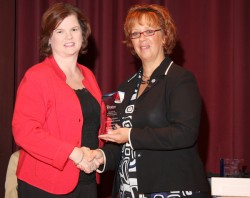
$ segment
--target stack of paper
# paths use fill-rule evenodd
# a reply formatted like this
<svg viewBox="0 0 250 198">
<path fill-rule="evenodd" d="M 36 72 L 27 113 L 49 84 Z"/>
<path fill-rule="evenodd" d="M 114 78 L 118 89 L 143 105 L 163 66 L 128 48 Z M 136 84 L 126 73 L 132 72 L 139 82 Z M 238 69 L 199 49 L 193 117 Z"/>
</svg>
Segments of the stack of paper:
<svg viewBox="0 0 250 198">
<path fill-rule="evenodd" d="M 220 177 L 212 177 L 211 180 L 211 187 L 212 195 L 214 196 L 218 196 L 237 197 L 250 197 L 250 178 L 238 178 Z"/>
</svg>

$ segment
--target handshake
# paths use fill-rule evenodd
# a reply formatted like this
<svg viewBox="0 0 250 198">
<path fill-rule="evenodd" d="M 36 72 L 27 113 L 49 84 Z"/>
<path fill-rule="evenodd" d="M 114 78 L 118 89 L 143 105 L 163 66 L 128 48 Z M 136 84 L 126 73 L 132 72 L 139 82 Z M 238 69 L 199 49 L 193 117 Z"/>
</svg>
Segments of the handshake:
<svg viewBox="0 0 250 198">
<path fill-rule="evenodd" d="M 105 161 L 106 159 L 104 154 L 102 150 L 98 149 L 94 150 L 90 150 L 89 148 L 85 147 L 80 147 L 82 148 L 75 147 L 71 154 L 70 153 L 69 159 L 70 159 L 74 162 L 77 167 L 83 171 L 88 174 L 91 173 L 99 168 L 99 166 L 106 163 Z M 105 141 L 116 142 L 114 143 L 122 144 L 128 142 L 131 130 L 131 128 L 122 128 L 118 125 L 116 124 L 114 130 L 109 130 L 107 134 L 104 134 L 97 136 L 101 139 Z"/>
<path fill-rule="evenodd" d="M 104 158 L 105 160 L 104 154 L 100 149 L 92 150 L 86 147 L 83 147 L 79 148 L 75 147 L 69 157 L 74 163 L 77 167 L 78 168 L 88 174 L 91 173 L 99 168 L 99 166 L 105 163 Z"/>
</svg>

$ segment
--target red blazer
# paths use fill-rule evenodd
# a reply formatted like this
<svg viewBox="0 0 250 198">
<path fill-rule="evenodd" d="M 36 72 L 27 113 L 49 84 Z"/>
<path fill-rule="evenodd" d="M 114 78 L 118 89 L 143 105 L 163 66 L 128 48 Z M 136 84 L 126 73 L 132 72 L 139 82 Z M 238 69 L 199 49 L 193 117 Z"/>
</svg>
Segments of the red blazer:
<svg viewBox="0 0 250 198">
<path fill-rule="evenodd" d="M 80 104 L 77 96 L 74 91 L 66 83 L 66 77 L 52 56 L 47 58 L 42 62 L 30 68 L 26 73 L 20 84 L 18 90 L 12 123 L 13 129 L 13 133 L 16 143 L 21 147 L 21 151 L 17 171 L 17 177 L 22 180 L 45 191 L 56 194 L 65 194 L 71 192 L 77 184 L 79 175 L 79 170 L 69 158 L 69 156 L 74 147 L 81 147 L 81 142 L 82 128 L 84 121 Z M 82 65 L 78 64 L 78 66 L 81 70 L 84 77 L 83 84 L 96 99 L 101 107 L 101 126 L 99 132 L 104 131 L 106 110 L 105 106 L 102 100 L 102 95 L 94 75 L 89 69 Z"/>
</svg>

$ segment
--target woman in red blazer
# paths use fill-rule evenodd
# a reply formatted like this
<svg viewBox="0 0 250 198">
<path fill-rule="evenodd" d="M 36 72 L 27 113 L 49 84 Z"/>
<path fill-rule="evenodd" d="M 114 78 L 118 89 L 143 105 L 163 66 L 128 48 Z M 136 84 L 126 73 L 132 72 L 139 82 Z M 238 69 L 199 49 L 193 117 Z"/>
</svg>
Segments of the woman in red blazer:
<svg viewBox="0 0 250 198">
<path fill-rule="evenodd" d="M 26 73 L 20 84 L 18 89 L 12 124 L 14 137 L 17 144 L 21 149 L 17 171 L 18 183 L 18 198 L 34 197 L 38 198 L 55 197 L 97 197 L 96 176 L 95 172 L 91 173 L 94 169 L 93 164 L 89 164 L 85 158 L 87 147 L 94 149 L 101 145 L 97 137 L 104 129 L 105 111 L 105 106 L 102 100 L 102 95 L 95 77 L 91 71 L 86 67 L 77 63 L 79 53 L 84 53 L 87 45 L 87 39 L 91 32 L 89 24 L 86 18 L 79 9 L 70 4 L 62 3 L 58 3 L 51 6 L 44 14 L 42 20 L 41 45 L 41 53 L 46 56 L 45 60 L 31 67 Z M 85 173 L 79 169 L 81 169 L 88 173 Z"/>
</svg>

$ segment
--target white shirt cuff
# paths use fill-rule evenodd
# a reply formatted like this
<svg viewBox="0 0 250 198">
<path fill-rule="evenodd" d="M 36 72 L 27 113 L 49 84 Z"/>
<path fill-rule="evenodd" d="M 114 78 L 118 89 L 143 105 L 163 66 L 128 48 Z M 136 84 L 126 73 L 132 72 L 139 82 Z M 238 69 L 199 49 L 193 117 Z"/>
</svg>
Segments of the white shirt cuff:
<svg viewBox="0 0 250 198">
<path fill-rule="evenodd" d="M 102 170 L 99 169 L 99 168 L 95 171 L 98 173 L 103 173 L 105 169 L 106 165 L 106 157 L 104 152 L 102 151 L 104 150 L 98 149 L 97 150 L 101 151 L 103 155 L 104 161 L 104 162 Z"/>
</svg>

